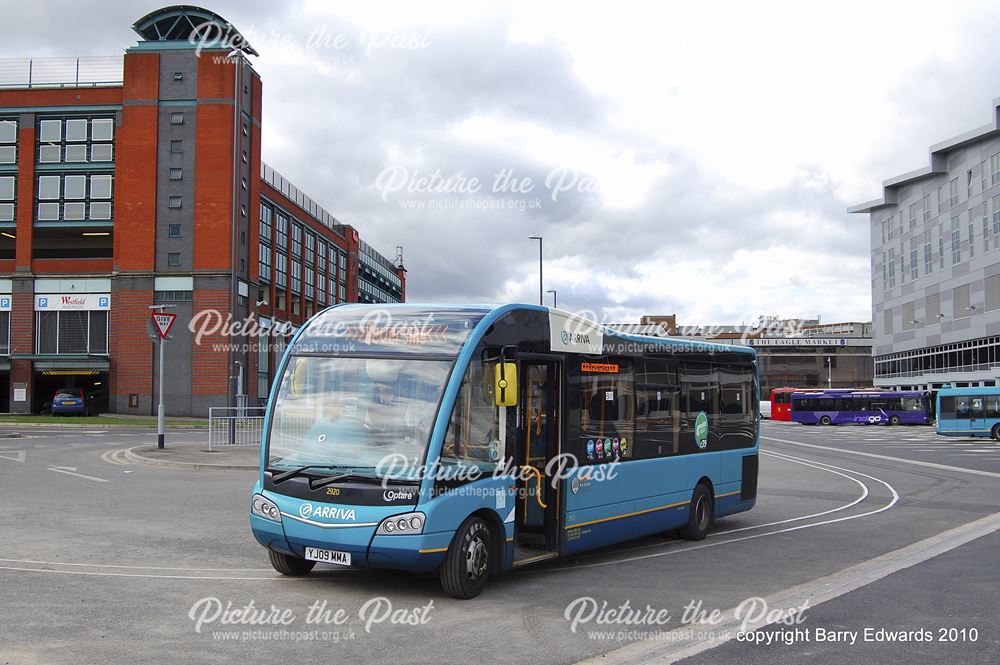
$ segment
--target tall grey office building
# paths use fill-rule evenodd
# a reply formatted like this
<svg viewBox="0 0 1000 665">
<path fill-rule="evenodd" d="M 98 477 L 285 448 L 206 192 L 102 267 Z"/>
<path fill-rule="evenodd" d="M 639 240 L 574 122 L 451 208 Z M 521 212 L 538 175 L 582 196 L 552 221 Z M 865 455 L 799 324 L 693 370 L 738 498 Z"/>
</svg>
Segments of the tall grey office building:
<svg viewBox="0 0 1000 665">
<path fill-rule="evenodd" d="M 995 386 L 1000 372 L 1000 99 L 994 101 L 992 123 L 930 147 L 930 165 L 884 181 L 882 198 L 848 208 L 848 212 L 870 214 L 875 377 L 875 385 L 893 389 L 936 389 L 947 383 L 957 386 Z"/>
</svg>

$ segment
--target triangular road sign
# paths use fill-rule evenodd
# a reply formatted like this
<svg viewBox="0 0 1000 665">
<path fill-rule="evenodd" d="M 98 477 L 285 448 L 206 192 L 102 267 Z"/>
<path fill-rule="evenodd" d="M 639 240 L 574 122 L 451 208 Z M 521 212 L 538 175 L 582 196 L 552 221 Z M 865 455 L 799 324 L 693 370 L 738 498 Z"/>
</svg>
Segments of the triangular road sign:
<svg viewBox="0 0 1000 665">
<path fill-rule="evenodd" d="M 151 317 L 158 331 L 161 338 L 166 338 L 169 331 L 174 322 L 177 317 L 177 315 L 173 313 L 152 313 Z"/>
</svg>

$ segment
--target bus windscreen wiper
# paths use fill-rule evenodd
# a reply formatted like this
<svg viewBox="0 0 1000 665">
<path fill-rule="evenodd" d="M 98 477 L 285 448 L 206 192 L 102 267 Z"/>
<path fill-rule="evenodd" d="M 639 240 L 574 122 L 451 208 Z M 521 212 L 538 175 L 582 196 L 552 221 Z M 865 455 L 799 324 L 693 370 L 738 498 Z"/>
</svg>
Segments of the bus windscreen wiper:
<svg viewBox="0 0 1000 665">
<path fill-rule="evenodd" d="M 309 489 L 316 490 L 321 487 L 325 487 L 340 480 L 359 480 L 370 483 L 372 482 L 381 483 L 384 478 L 373 471 L 371 476 L 354 473 L 352 468 L 352 472 L 346 473 L 340 473 L 334 476 L 328 476 L 325 478 L 312 478 L 309 482 Z"/>
<path fill-rule="evenodd" d="M 272 483 L 277 484 L 294 477 L 310 469 L 345 469 L 352 468 L 344 465 L 326 465 L 310 464 L 284 471 L 272 476 Z M 272 467 L 268 469 L 273 474 L 276 469 Z"/>
</svg>

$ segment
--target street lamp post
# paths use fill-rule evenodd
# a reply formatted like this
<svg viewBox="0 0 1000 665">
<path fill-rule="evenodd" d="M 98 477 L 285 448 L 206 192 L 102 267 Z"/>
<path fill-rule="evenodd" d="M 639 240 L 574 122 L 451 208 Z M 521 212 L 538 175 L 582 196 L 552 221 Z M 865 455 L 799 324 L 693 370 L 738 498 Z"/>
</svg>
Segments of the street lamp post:
<svg viewBox="0 0 1000 665">
<path fill-rule="evenodd" d="M 826 356 L 826 362 L 828 370 L 828 389 L 832 389 L 832 358 Z"/>
<path fill-rule="evenodd" d="M 532 235 L 528 238 L 539 242 L 539 304 L 540 306 L 544 305 L 543 298 L 543 237 L 540 235 Z"/>
<path fill-rule="evenodd" d="M 557 308 L 557 290 L 555 289 L 549 289 L 545 292 L 552 294 L 553 298 L 553 308 Z"/>
</svg>

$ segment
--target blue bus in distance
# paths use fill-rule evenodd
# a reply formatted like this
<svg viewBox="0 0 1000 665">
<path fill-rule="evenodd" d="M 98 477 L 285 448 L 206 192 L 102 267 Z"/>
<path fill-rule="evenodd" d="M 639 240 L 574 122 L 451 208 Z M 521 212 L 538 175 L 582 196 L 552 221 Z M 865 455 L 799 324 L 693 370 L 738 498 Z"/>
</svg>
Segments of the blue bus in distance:
<svg viewBox="0 0 1000 665">
<path fill-rule="evenodd" d="M 819 425 L 845 424 L 884 425 L 926 425 L 932 422 L 930 393 L 913 391 L 856 391 L 833 390 L 816 393 L 793 393 L 791 399 L 791 420 L 802 424 Z"/>
<path fill-rule="evenodd" d="M 754 349 L 686 340 L 625 335 L 561 310 L 532 306 L 342 305 L 329 307 L 311 318 L 289 343 L 272 387 L 262 435 L 261 468 L 248 505 L 251 529 L 278 573 L 295 576 L 308 574 L 316 564 L 437 572 L 444 592 L 458 599 L 478 596 L 491 574 L 651 534 L 678 530 L 686 539 L 704 539 L 715 517 L 748 510 L 757 502 L 759 383 Z"/>
<path fill-rule="evenodd" d="M 943 436 L 990 437 L 1000 442 L 1000 387 L 971 387 L 969 388 L 941 388 L 937 394 L 937 420 L 936 433 Z"/>
</svg>

